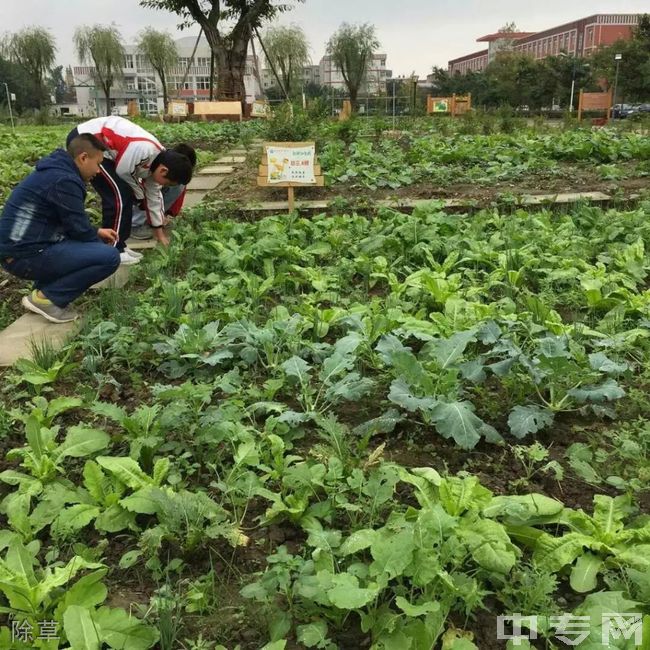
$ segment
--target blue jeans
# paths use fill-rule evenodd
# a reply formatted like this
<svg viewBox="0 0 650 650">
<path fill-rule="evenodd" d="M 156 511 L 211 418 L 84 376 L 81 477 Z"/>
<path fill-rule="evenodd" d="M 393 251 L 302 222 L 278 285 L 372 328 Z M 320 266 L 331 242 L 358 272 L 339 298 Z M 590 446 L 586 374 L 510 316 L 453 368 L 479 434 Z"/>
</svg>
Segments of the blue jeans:
<svg viewBox="0 0 650 650">
<path fill-rule="evenodd" d="M 63 308 L 80 296 L 92 285 L 112 275 L 120 264 L 120 253 L 115 247 L 99 242 L 83 242 L 72 240 L 64 240 L 46 247 L 38 254 L 24 258 L 0 260 L 2 267 L 11 274 L 22 279 L 34 280 L 34 288 L 39 290 L 56 305 Z"/>
<path fill-rule="evenodd" d="M 164 209 L 166 215 L 185 189 L 185 185 L 180 184 L 175 186 L 166 186 L 162 188 L 162 193 L 164 204 Z M 132 227 L 139 227 L 146 224 L 146 215 L 145 211 L 134 205 L 132 216 Z"/>
</svg>

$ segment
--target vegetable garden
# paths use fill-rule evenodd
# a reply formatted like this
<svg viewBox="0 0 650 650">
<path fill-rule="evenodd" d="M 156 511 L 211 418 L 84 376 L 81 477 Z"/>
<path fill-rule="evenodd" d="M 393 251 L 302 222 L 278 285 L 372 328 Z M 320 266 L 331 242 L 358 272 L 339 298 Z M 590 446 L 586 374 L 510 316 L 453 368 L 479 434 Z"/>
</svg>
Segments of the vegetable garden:
<svg viewBox="0 0 650 650">
<path fill-rule="evenodd" d="M 650 289 L 650 199 L 643 193 L 650 162 L 648 134 L 605 129 L 517 130 L 513 133 L 462 133 L 455 127 L 415 121 L 395 139 L 382 136 L 381 124 L 315 126 L 321 162 L 332 197 L 426 182 L 452 192 L 455 184 L 519 183 L 590 169 L 610 183 L 624 175 L 641 195 L 598 207 L 584 203 L 528 209 L 492 204 L 450 215 L 434 201 L 409 213 L 384 208 L 350 211 L 339 198 L 322 214 L 244 218 L 231 201 L 260 159 L 212 195 L 229 203 L 202 202 L 175 223 L 171 247 L 150 252 L 123 290 L 108 289 L 85 299 L 82 332 L 59 353 L 43 347 L 1 374 L 0 440 L 3 446 L 0 548 L 0 648 L 203 648 L 459 650 L 501 648 L 562 648 L 562 614 L 584 617 L 580 647 L 632 649 L 650 644 Z M 33 127 L 15 139 L 1 131 L 3 195 L 67 130 Z M 226 144 L 250 141 L 261 126 L 159 125 L 163 140 L 204 143 L 203 162 Z M 637 613 L 644 633 L 642 646 L 628 633 L 604 642 L 603 612 Z M 497 639 L 497 616 L 536 616 L 536 635 L 530 640 Z M 12 640 L 12 620 L 34 627 L 55 621 L 59 639 Z"/>
</svg>

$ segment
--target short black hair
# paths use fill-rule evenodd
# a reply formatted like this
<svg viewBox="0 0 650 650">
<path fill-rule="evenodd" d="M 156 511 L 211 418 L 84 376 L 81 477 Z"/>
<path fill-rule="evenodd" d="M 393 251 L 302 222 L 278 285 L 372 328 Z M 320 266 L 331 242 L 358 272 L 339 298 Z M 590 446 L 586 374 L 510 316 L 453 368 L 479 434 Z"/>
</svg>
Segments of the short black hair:
<svg viewBox="0 0 650 650">
<path fill-rule="evenodd" d="M 192 146 L 185 143 L 179 143 L 172 148 L 172 150 L 180 154 L 185 156 L 189 159 L 191 164 L 193 168 L 197 165 L 197 155 L 195 150 Z"/>
<path fill-rule="evenodd" d="M 107 147 L 95 136 L 89 133 L 85 133 L 83 134 L 79 134 L 70 140 L 66 148 L 69 155 L 75 158 L 82 153 L 86 153 L 90 154 L 98 151 L 103 152 L 107 150 Z"/>
<path fill-rule="evenodd" d="M 191 181 L 193 169 L 190 161 L 187 156 L 172 150 L 163 150 L 154 160 L 151 166 L 152 174 L 161 164 L 168 168 L 167 178 L 173 183 L 186 185 Z"/>
</svg>

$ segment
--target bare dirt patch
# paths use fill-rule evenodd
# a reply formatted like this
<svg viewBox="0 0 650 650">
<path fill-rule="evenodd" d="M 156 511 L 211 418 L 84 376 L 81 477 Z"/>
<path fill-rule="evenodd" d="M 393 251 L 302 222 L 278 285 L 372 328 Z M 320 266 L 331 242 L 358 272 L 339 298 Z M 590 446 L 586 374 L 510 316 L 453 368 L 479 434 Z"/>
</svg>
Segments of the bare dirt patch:
<svg viewBox="0 0 650 650">
<path fill-rule="evenodd" d="M 461 182 L 444 186 L 426 182 L 421 182 L 395 189 L 387 188 L 374 189 L 337 183 L 320 187 L 305 187 L 297 190 L 297 199 L 330 201 L 340 198 L 350 201 L 363 201 L 411 199 L 461 199 L 486 204 L 505 194 L 517 195 L 599 191 L 606 193 L 622 193 L 626 196 L 641 191 L 650 190 L 650 177 L 637 177 L 634 163 L 622 163 L 620 167 L 625 177 L 619 180 L 604 180 L 596 169 L 562 162 L 558 171 L 542 172 L 519 179 L 496 182 L 486 186 L 474 183 Z M 287 200 L 287 188 L 276 188 L 258 187 L 256 182 L 258 161 L 256 157 L 248 160 L 246 165 L 237 169 L 214 191 L 209 194 L 211 199 L 249 204 Z"/>
</svg>

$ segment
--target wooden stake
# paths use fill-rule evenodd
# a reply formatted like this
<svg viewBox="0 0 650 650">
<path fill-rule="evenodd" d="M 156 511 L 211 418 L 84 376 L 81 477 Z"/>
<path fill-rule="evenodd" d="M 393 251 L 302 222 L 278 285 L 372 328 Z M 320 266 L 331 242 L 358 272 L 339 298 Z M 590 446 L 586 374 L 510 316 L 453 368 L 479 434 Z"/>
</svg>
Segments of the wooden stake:
<svg viewBox="0 0 650 650">
<path fill-rule="evenodd" d="M 581 88 L 579 95 L 579 99 L 578 114 L 577 116 L 578 122 L 581 122 L 582 116 L 583 93 L 583 91 Z"/>
<path fill-rule="evenodd" d="M 292 213 L 294 210 L 295 204 L 294 187 L 289 185 L 288 190 L 288 203 L 289 213 Z"/>
</svg>

